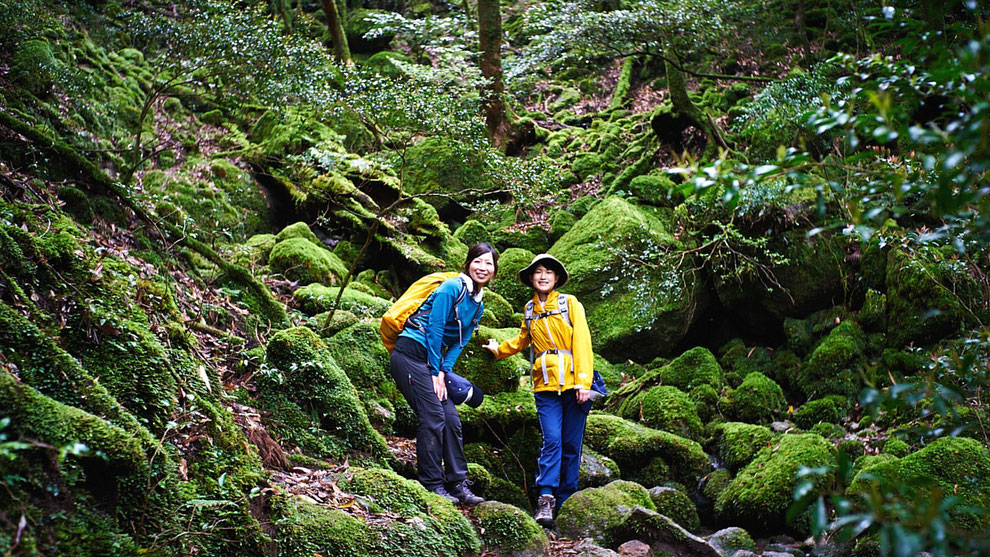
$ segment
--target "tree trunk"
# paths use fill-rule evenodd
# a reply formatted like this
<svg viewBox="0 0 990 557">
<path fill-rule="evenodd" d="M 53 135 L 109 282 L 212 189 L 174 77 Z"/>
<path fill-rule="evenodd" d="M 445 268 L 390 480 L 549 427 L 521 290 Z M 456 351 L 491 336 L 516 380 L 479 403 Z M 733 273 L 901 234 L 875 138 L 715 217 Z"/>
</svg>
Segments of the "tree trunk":
<svg viewBox="0 0 990 557">
<path fill-rule="evenodd" d="M 336 0 L 321 0 L 325 15 L 327 27 L 333 41 L 334 55 L 338 62 L 348 65 L 352 65 L 351 57 L 343 25 L 342 18 L 337 6 Z"/>
<path fill-rule="evenodd" d="M 812 60 L 811 46 L 808 37 L 805 14 L 806 12 L 806 4 L 805 0 L 798 0 L 795 8 L 794 29 L 802 45 L 805 59 L 804 64 L 810 64 Z"/>
<path fill-rule="evenodd" d="M 706 135 L 707 143 L 705 150 L 706 155 L 714 153 L 715 146 L 719 144 L 726 146 L 724 141 L 710 120 L 694 104 L 689 97 L 683 72 L 667 58 L 674 55 L 672 51 L 668 48 L 668 57 L 664 59 L 667 81 L 673 112 L 669 116 L 669 124 L 675 129 L 661 130 L 665 133 L 658 133 L 662 139 L 671 138 L 675 147 L 680 146 L 679 134 L 692 125 L 696 127 Z M 653 126 L 656 132 L 658 126 L 664 126 L 663 122 L 654 121 Z"/>
<path fill-rule="evenodd" d="M 484 92 L 484 110 L 487 129 L 494 145 L 500 150 L 504 148 L 510 131 L 506 116 L 500 50 L 502 42 L 502 27 L 499 0 L 478 0 L 478 18 L 479 44 L 481 52 L 480 65 L 483 76 L 491 81 Z"/>
</svg>

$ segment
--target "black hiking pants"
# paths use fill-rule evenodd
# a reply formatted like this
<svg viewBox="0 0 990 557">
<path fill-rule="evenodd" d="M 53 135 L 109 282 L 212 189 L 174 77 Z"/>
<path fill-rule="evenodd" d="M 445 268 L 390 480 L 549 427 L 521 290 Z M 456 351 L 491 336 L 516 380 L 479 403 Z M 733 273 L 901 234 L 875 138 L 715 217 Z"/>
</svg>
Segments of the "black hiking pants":
<svg viewBox="0 0 990 557">
<path fill-rule="evenodd" d="M 390 357 L 390 372 L 398 387 L 418 418 L 417 439 L 418 479 L 427 489 L 431 490 L 441 486 L 455 484 L 465 479 L 467 475 L 467 465 L 463 450 L 462 428 L 460 419 L 454 403 L 448 397 L 441 402 L 433 390 L 433 379 L 428 369 L 426 348 L 412 339 L 400 336 Z"/>
</svg>

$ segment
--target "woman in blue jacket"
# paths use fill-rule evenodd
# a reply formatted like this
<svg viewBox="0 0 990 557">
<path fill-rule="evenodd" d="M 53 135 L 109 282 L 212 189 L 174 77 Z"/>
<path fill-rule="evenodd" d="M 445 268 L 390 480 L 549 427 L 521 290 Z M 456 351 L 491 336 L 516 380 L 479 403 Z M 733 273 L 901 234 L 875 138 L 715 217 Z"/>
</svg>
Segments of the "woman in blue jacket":
<svg viewBox="0 0 990 557">
<path fill-rule="evenodd" d="M 451 372 L 457 358 L 475 330 L 484 309 L 482 301 L 483 288 L 497 273 L 498 253 L 491 245 L 481 243 L 470 247 L 461 275 L 444 281 L 408 320 L 396 343 L 390 359 L 390 372 L 398 387 L 418 417 L 417 440 L 418 479 L 427 489 L 456 503 L 475 505 L 484 500 L 470 491 L 466 477 L 467 465 L 464 455 L 460 418 L 453 402 L 447 395 L 445 374 Z"/>
</svg>

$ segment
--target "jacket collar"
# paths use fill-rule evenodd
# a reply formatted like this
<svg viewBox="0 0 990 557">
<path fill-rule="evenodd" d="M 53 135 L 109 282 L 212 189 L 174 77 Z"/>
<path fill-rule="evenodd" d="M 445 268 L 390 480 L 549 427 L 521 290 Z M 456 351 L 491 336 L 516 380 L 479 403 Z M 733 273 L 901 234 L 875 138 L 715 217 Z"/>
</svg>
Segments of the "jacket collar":
<svg viewBox="0 0 990 557">
<path fill-rule="evenodd" d="M 540 301 L 539 296 L 534 290 L 533 299 L 536 307 L 540 307 L 542 310 L 546 311 L 547 306 L 551 304 L 551 302 L 556 306 L 556 300 L 560 293 L 556 290 L 552 290 L 547 296 L 546 301 L 542 303 Z"/>
<path fill-rule="evenodd" d="M 481 303 L 483 297 L 484 289 L 483 287 L 478 289 L 478 292 L 474 292 L 474 282 L 472 278 L 464 273 L 460 273 L 459 277 L 465 283 L 468 292 L 472 297 L 476 303 Z"/>
</svg>

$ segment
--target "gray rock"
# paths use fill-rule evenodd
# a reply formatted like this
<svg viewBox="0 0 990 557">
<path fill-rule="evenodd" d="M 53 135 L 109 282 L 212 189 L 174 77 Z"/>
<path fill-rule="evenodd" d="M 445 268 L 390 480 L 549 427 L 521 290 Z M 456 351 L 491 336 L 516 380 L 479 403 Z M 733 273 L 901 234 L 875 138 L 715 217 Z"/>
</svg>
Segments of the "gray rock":
<svg viewBox="0 0 990 557">
<path fill-rule="evenodd" d="M 649 545 L 638 540 L 631 540 L 624 543 L 619 547 L 619 554 L 623 557 L 650 557 L 651 553 L 651 548 Z"/>
<path fill-rule="evenodd" d="M 620 557 L 620 554 L 610 549 L 599 546 L 590 538 L 584 538 L 578 545 L 574 547 L 575 555 L 578 557 Z"/>
<path fill-rule="evenodd" d="M 756 545 L 749 533 L 744 529 L 737 527 L 730 527 L 717 531 L 706 538 L 710 544 L 717 548 L 725 555 L 733 555 L 739 550 L 751 551 L 756 549 Z"/>
<path fill-rule="evenodd" d="M 664 552 L 679 556 L 702 557 L 721 557 L 719 550 L 705 540 L 692 534 L 669 518 L 656 512 L 637 505 L 620 525 L 615 530 L 613 534 L 616 540 L 629 539 L 641 540 L 650 544 L 654 552 Z"/>
</svg>

